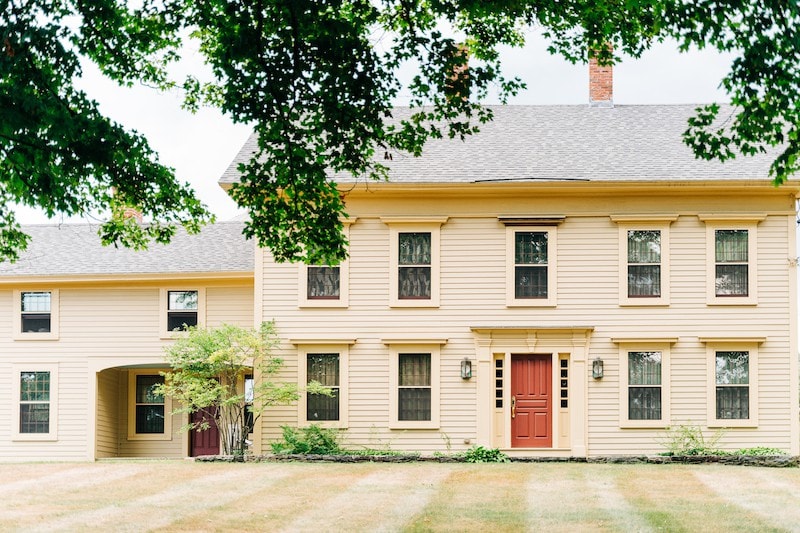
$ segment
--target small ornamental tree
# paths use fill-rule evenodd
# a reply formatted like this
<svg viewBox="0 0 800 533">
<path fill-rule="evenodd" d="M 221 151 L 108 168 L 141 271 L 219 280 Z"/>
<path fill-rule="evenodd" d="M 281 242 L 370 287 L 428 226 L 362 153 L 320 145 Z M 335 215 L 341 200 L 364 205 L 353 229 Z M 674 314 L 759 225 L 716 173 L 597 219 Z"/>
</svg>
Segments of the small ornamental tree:
<svg viewBox="0 0 800 533">
<path fill-rule="evenodd" d="M 166 359 L 171 368 L 171 372 L 162 372 L 165 380 L 159 392 L 176 400 L 179 405 L 172 413 L 203 413 L 201 421 L 191 421 L 181 429 L 203 431 L 211 427 L 210 421 L 214 420 L 220 432 L 221 452 L 226 455 L 244 455 L 247 449 L 247 437 L 255 423 L 266 408 L 273 405 L 287 404 L 297 400 L 299 393 L 296 384 L 272 381 L 283 364 L 283 360 L 271 354 L 277 342 L 273 323 L 261 323 L 260 329 L 248 329 L 226 324 L 216 328 L 189 328 L 186 335 L 166 349 Z M 308 390 L 315 393 L 330 394 L 329 390 L 316 383 L 308 385 Z M 255 378 L 252 390 L 245 390 L 243 377 L 252 373 Z"/>
</svg>

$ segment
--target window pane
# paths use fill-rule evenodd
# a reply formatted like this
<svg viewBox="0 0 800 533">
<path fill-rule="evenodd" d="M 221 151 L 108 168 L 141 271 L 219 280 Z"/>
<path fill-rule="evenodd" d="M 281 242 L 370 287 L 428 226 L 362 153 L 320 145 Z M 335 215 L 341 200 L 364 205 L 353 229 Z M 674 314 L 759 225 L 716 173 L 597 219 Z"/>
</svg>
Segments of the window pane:
<svg viewBox="0 0 800 533">
<path fill-rule="evenodd" d="M 628 233 L 628 263 L 660 263 L 661 259 L 661 245 L 660 241 L 661 233 L 659 230 L 630 230 Z"/>
<path fill-rule="evenodd" d="M 515 232 L 515 264 L 531 264 L 546 265 L 548 262 L 548 250 L 547 246 L 548 240 L 548 236 L 547 232 Z"/>
<path fill-rule="evenodd" d="M 399 386 L 431 386 L 431 359 L 430 354 L 399 354 Z"/>
<path fill-rule="evenodd" d="M 21 315 L 21 331 L 25 333 L 36 332 L 51 332 L 51 316 L 49 313 L 45 314 L 35 313 L 27 313 Z"/>
<path fill-rule="evenodd" d="M 335 388 L 331 397 L 319 394 L 307 393 L 307 408 L 306 419 L 309 421 L 334 421 L 339 420 L 339 389 Z"/>
<path fill-rule="evenodd" d="M 168 323 L 167 325 L 168 331 L 184 330 L 190 327 L 197 326 L 197 311 L 170 311 L 168 314 Z"/>
<path fill-rule="evenodd" d="M 715 230 L 715 254 L 717 263 L 732 262 L 748 262 L 748 230 Z"/>
<path fill-rule="evenodd" d="M 629 387 L 629 420 L 661 420 L 661 387 Z"/>
<path fill-rule="evenodd" d="M 717 419 L 749 419 L 749 387 L 725 386 L 727 387 L 716 387 L 716 413 Z"/>
<path fill-rule="evenodd" d="M 168 310 L 198 310 L 198 291 L 168 291 Z"/>
<path fill-rule="evenodd" d="M 628 265 L 628 297 L 655 296 L 660 296 L 660 265 Z"/>
<path fill-rule="evenodd" d="M 50 372 L 21 372 L 20 377 L 20 401 L 46 402 L 50 400 Z"/>
<path fill-rule="evenodd" d="M 403 299 L 431 299 L 431 267 L 400 267 L 398 274 L 398 298 Z"/>
<path fill-rule="evenodd" d="M 431 420 L 431 388 L 401 388 L 398 392 L 398 420 L 413 421 L 422 421 Z"/>
<path fill-rule="evenodd" d="M 661 385 L 661 367 L 662 357 L 661 352 L 628 352 L 628 379 L 630 385 Z"/>
<path fill-rule="evenodd" d="M 423 233 L 399 233 L 399 252 L 398 265 L 431 265 L 431 232 L 425 232 Z"/>
<path fill-rule="evenodd" d="M 21 295 L 22 312 L 31 312 L 50 313 L 51 309 L 51 292 L 23 292 Z"/>
<path fill-rule="evenodd" d="M 138 375 L 136 378 L 136 404 L 163 404 L 164 400 L 163 396 L 155 392 L 155 387 L 160 384 L 164 384 L 164 377 L 156 375 Z"/>
<path fill-rule="evenodd" d="M 715 283 L 716 296 L 748 296 L 748 265 L 724 265 L 716 264 Z"/>
<path fill-rule="evenodd" d="M 716 352 L 716 385 L 730 385 L 749 384 L 749 352 L 745 351 L 738 351 L 734 352 Z"/>
<path fill-rule="evenodd" d="M 20 404 L 20 422 L 19 433 L 49 433 L 49 417 L 50 407 L 48 403 L 36 403 L 32 404 Z"/>
<path fill-rule="evenodd" d="M 338 299 L 340 296 L 340 271 L 339 267 L 331 267 L 309 266 L 307 269 L 307 299 Z"/>
<path fill-rule="evenodd" d="M 164 433 L 164 405 L 136 405 L 136 434 L 160 434 Z"/>
<path fill-rule="evenodd" d="M 547 298 L 548 293 L 547 280 L 547 266 L 539 266 L 523 267 L 517 266 L 515 269 L 515 298 Z"/>
<path fill-rule="evenodd" d="M 307 354 L 307 382 L 316 381 L 325 386 L 339 386 L 339 354 L 334 353 L 330 354 Z"/>
</svg>

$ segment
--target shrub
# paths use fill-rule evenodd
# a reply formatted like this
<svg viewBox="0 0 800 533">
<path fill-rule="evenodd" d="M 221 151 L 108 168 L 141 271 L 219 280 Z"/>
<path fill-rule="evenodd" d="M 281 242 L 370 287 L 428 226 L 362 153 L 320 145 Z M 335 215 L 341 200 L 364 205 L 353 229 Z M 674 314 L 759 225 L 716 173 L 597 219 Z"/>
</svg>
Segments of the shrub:
<svg viewBox="0 0 800 533">
<path fill-rule="evenodd" d="M 476 445 L 463 453 L 464 461 L 470 463 L 505 463 L 510 461 L 507 455 L 496 448 L 488 449 L 482 446 Z"/>
<path fill-rule="evenodd" d="M 303 428 L 295 428 L 288 426 L 281 426 L 283 436 L 283 440 L 270 443 L 274 454 L 336 454 L 341 452 L 338 430 L 321 427 L 315 423 Z"/>
<path fill-rule="evenodd" d="M 738 450 L 734 453 L 737 455 L 760 456 L 772 456 L 785 455 L 784 451 L 780 449 L 768 447 L 752 447 Z"/>
<path fill-rule="evenodd" d="M 658 441 L 668 449 L 666 455 L 680 456 L 693 455 L 720 455 L 726 453 L 716 448 L 723 435 L 722 429 L 716 431 L 711 437 L 707 438 L 698 426 L 690 425 L 680 425 L 666 428 L 664 437 Z"/>
</svg>

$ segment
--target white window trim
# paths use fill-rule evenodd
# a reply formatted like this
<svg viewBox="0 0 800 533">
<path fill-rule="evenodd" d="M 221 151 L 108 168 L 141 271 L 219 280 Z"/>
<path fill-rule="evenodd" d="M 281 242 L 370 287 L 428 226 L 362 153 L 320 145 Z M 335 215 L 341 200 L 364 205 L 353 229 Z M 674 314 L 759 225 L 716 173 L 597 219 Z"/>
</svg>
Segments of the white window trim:
<svg viewBox="0 0 800 533">
<path fill-rule="evenodd" d="M 347 308 L 349 305 L 349 257 L 336 265 L 331 266 L 339 266 L 340 276 L 339 299 L 308 299 L 308 271 L 309 267 L 322 266 L 328 265 L 308 265 L 301 262 L 298 266 L 298 307 L 319 308 Z M 344 237 L 349 241 L 349 226 L 354 222 L 354 218 L 344 221 L 343 230 Z"/>
<path fill-rule="evenodd" d="M 60 300 L 59 289 L 27 288 L 13 291 L 14 311 L 12 314 L 12 338 L 15 340 L 27 341 L 46 340 L 58 340 L 59 336 Z M 50 332 L 31 332 L 23 333 L 21 325 L 22 294 L 26 292 L 50 292 L 51 296 L 51 306 L 50 315 L 51 325 Z"/>
<path fill-rule="evenodd" d="M 758 292 L 757 281 L 758 277 L 757 236 L 757 224 L 767 216 L 742 220 L 723 217 L 716 217 L 709 215 L 701 215 L 699 219 L 706 223 L 706 280 L 707 305 L 758 305 Z M 717 296 L 715 287 L 716 277 L 715 230 L 748 230 L 748 296 Z"/>
<path fill-rule="evenodd" d="M 506 226 L 506 307 L 555 307 L 557 303 L 557 231 L 555 226 Z M 548 250 L 547 281 L 548 297 L 540 299 L 516 299 L 515 294 L 515 232 L 543 232 L 548 234 Z"/>
<path fill-rule="evenodd" d="M 731 339 L 727 341 L 716 339 L 701 339 L 706 343 L 707 357 L 707 426 L 711 428 L 754 428 L 758 426 L 759 394 L 759 365 L 758 346 L 762 339 L 746 339 L 753 342 L 745 342 L 741 340 Z M 749 352 L 748 362 L 749 366 L 749 405 L 748 409 L 750 417 L 746 419 L 717 419 L 716 414 L 716 355 L 717 351 L 745 351 Z"/>
<path fill-rule="evenodd" d="M 173 339 L 181 336 L 185 333 L 181 331 L 170 331 L 167 329 L 168 325 L 168 293 L 172 291 L 197 291 L 198 295 L 197 324 L 198 327 L 204 327 L 206 322 L 206 292 L 205 288 L 189 286 L 185 287 L 163 287 L 159 289 L 159 330 L 161 339 Z"/>
<path fill-rule="evenodd" d="M 58 398 L 59 394 L 58 377 L 58 364 L 46 364 L 33 363 L 29 364 L 12 364 L 12 420 L 11 437 L 12 441 L 58 441 Z M 48 433 L 23 433 L 19 432 L 20 418 L 20 407 L 21 403 L 20 396 L 21 391 L 20 386 L 21 372 L 50 372 L 49 431 Z"/>
<path fill-rule="evenodd" d="M 323 427 L 341 429 L 347 429 L 349 422 L 349 343 L 333 344 L 304 344 L 298 345 L 298 387 L 300 391 L 298 403 L 298 419 L 301 426 L 306 426 L 313 423 Z M 307 383 L 307 354 L 319 354 L 322 353 L 338 353 L 339 357 L 339 421 L 315 421 L 307 419 L 307 396 L 305 390 Z"/>
<path fill-rule="evenodd" d="M 136 377 L 140 375 L 158 375 L 166 369 L 142 369 L 128 371 L 128 431 L 127 440 L 142 440 L 165 441 L 172 440 L 172 419 L 173 403 L 171 398 L 165 396 L 164 401 L 164 432 L 161 434 L 140 434 L 136 433 Z"/>
<path fill-rule="evenodd" d="M 643 222 L 639 223 L 617 220 L 619 229 L 619 305 L 643 307 L 648 306 L 668 306 L 670 302 L 670 223 L 673 219 L 666 219 L 662 221 Z M 628 297 L 628 231 L 639 231 L 656 230 L 661 231 L 661 295 L 657 297 Z"/>
<path fill-rule="evenodd" d="M 619 342 L 619 424 L 621 429 L 636 428 L 664 428 L 670 425 L 671 388 L 670 347 L 677 339 L 661 339 L 649 341 L 644 340 Z M 661 352 L 661 419 L 655 420 L 633 420 L 629 418 L 628 403 L 629 386 L 628 379 L 628 352 Z"/>
<path fill-rule="evenodd" d="M 440 303 L 440 240 L 441 226 L 447 221 L 447 217 L 426 219 L 383 217 L 381 221 L 389 226 L 390 234 L 390 244 L 389 248 L 390 258 L 389 284 L 390 298 L 390 307 L 432 308 L 439 307 Z M 431 299 L 402 299 L 398 298 L 399 268 L 399 233 L 431 233 Z"/>
<path fill-rule="evenodd" d="M 399 344 L 390 344 L 389 395 L 389 429 L 438 429 L 440 425 L 440 363 L 441 359 L 440 354 L 441 349 L 439 344 L 413 344 L 404 342 Z M 431 358 L 431 421 L 398 421 L 399 359 L 400 353 L 429 353 Z"/>
</svg>

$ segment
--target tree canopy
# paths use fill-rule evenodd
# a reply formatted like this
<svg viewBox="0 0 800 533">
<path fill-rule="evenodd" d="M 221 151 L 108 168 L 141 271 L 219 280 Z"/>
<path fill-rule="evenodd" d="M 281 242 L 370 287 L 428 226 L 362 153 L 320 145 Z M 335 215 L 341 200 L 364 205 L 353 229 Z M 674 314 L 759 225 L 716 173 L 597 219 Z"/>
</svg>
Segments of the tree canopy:
<svg viewBox="0 0 800 533">
<path fill-rule="evenodd" d="M 75 87 L 84 61 L 94 62 L 105 75 L 125 86 L 139 82 L 161 89 L 182 89 L 186 108 L 214 105 L 234 121 L 251 125 L 258 138 L 257 150 L 241 169 L 241 182 L 232 189 L 233 199 L 251 214 L 245 233 L 271 249 L 276 259 L 334 263 L 347 255 L 340 219 L 345 215 L 345 204 L 329 173 L 346 173 L 365 180 L 385 178 L 387 170 L 375 155 L 393 149 L 420 155 L 427 139 L 471 135 L 493 114 L 481 104 L 495 86 L 502 102 L 525 87 L 521 80 L 502 76 L 500 46 L 523 46 L 526 28 L 537 27 L 549 41 L 548 51 L 574 62 L 585 61 L 589 50 L 596 50 L 602 63 L 612 62 L 623 55 L 638 57 L 654 43 L 674 38 L 682 49 L 711 47 L 735 55 L 731 69 L 721 82 L 736 112 L 720 121 L 718 105 L 703 106 L 687 126 L 685 139 L 699 157 L 725 159 L 781 147 L 770 171 L 777 185 L 796 173 L 800 148 L 800 6 L 786 1 L 575 0 L 267 0 L 240 2 L 217 0 L 0 0 L 0 259 L 14 259 L 27 240 L 9 205 L 14 202 L 41 208 L 48 214 L 72 215 L 105 209 L 111 216 L 101 229 L 102 241 L 141 248 L 150 239 L 167 242 L 179 224 L 194 232 L 213 217 L 185 183 L 178 183 L 173 170 L 161 164 L 145 138 L 102 115 L 94 101 Z M 214 78 L 171 79 L 170 68 L 186 39 L 196 39 Z M 408 63 L 418 72 L 404 90 L 411 94 L 411 115 L 391 122 L 393 104 L 401 88 L 397 72 Z M 150 223 L 141 226 L 123 216 L 125 206 L 138 208 Z M 460 68 L 469 57 L 469 71 Z"/>
</svg>

